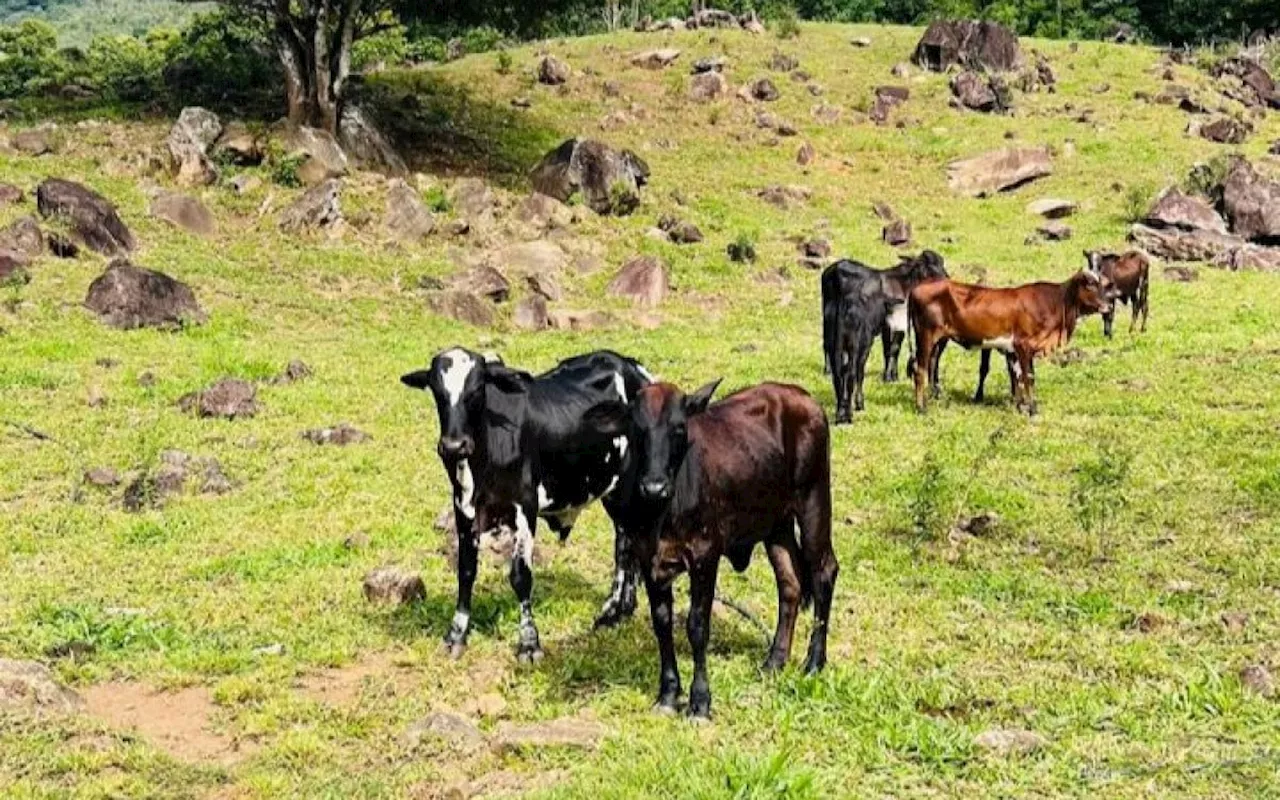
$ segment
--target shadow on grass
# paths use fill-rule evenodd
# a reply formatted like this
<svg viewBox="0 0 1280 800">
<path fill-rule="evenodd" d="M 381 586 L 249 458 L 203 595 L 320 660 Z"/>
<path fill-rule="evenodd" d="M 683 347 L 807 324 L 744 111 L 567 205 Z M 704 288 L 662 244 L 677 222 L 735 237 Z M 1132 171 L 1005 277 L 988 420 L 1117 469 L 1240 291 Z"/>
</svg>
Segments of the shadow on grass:
<svg viewBox="0 0 1280 800">
<path fill-rule="evenodd" d="M 434 174 L 475 176 L 509 186 L 527 184 L 528 173 L 538 160 L 567 137 L 559 131 L 539 125 L 526 112 L 476 97 L 470 89 L 428 69 L 385 72 L 365 79 L 353 99 L 371 114 L 412 169 Z"/>
</svg>

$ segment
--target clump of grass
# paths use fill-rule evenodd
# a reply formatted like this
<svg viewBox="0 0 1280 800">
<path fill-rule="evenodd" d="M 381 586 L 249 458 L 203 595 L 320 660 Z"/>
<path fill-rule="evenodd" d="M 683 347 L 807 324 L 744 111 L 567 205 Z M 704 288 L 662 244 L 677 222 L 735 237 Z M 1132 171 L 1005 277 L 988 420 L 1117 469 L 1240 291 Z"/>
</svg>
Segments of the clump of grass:
<svg viewBox="0 0 1280 800">
<path fill-rule="evenodd" d="M 448 213 L 452 208 L 452 203 L 443 187 L 439 185 L 432 185 L 423 192 L 424 201 L 430 210 L 437 213 Z"/>
<path fill-rule="evenodd" d="M 299 188 L 302 184 L 299 171 L 307 157 L 305 153 L 286 153 L 278 143 L 272 142 L 267 149 L 267 161 L 270 179 L 278 185 L 289 188 Z"/>
<path fill-rule="evenodd" d="M 510 75 L 513 65 L 513 58 L 508 50 L 502 49 L 497 52 L 496 59 L 496 72 L 501 75 Z"/>
<path fill-rule="evenodd" d="M 797 38 L 800 34 L 799 20 L 795 9 L 788 5 L 782 5 L 775 13 L 772 23 L 775 34 L 779 39 L 786 40 Z"/>
<path fill-rule="evenodd" d="M 609 191 L 611 208 L 613 213 L 622 216 L 628 215 L 638 208 L 640 201 L 632 186 L 624 181 L 617 181 L 610 185 Z"/>
<path fill-rule="evenodd" d="M 1183 184 L 1183 188 L 1186 192 L 1203 196 L 1216 203 L 1221 199 L 1221 190 L 1228 173 L 1239 157 L 1233 154 L 1220 154 L 1205 162 L 1196 164 L 1192 169 Z"/>
<path fill-rule="evenodd" d="M 1102 535 L 1112 532 L 1116 521 L 1128 503 L 1126 488 L 1131 470 L 1133 458 L 1132 454 L 1110 443 L 1105 443 L 1100 447 L 1096 456 L 1079 464 L 1074 470 L 1075 482 L 1071 496 L 1073 511 L 1082 530 L 1090 535 Z"/>
<path fill-rule="evenodd" d="M 918 469 L 908 480 L 905 489 L 907 496 L 907 509 L 913 533 L 922 539 L 933 540 L 941 538 L 949 529 L 952 521 L 950 512 L 952 508 L 951 498 L 954 492 L 954 487 L 937 455 L 931 451 L 926 453 Z"/>
<path fill-rule="evenodd" d="M 1148 182 L 1140 182 L 1128 186 L 1123 197 L 1122 216 L 1125 222 L 1131 224 L 1139 222 L 1145 217 L 1152 204 L 1156 194 L 1155 186 Z"/>
</svg>

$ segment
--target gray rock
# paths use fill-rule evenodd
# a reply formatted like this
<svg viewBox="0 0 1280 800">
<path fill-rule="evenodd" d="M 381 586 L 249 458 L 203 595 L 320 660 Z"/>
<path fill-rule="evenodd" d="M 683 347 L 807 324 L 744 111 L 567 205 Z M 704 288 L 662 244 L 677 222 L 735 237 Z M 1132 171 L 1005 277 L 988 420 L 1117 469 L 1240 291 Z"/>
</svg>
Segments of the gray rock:
<svg viewBox="0 0 1280 800">
<path fill-rule="evenodd" d="M 1263 698 L 1269 699 L 1276 696 L 1276 689 L 1274 681 L 1266 666 L 1259 664 L 1254 664 L 1243 667 L 1238 674 L 1242 686 L 1245 690 Z"/>
<path fill-rule="evenodd" d="M 237 195 L 243 196 L 256 190 L 262 186 L 262 180 L 256 176 L 248 174 L 240 174 L 231 179 L 230 186 Z"/>
<path fill-rule="evenodd" d="M 816 151 L 811 143 L 806 142 L 798 149 L 796 159 L 798 165 L 803 166 L 809 166 L 816 158 Z"/>
<path fill-rule="evenodd" d="M 238 166 L 256 166 L 262 163 L 265 156 L 264 144 L 261 138 L 253 133 L 244 123 L 232 122 L 225 126 L 213 149 L 215 156 Z"/>
<path fill-rule="evenodd" d="M 334 427 L 306 430 L 300 435 L 306 440 L 318 445 L 328 445 L 345 446 L 364 442 L 370 439 L 369 435 L 344 422 Z"/>
<path fill-rule="evenodd" d="M 560 245 L 552 241 L 536 240 L 529 242 L 513 244 L 489 253 L 486 258 L 488 263 L 498 265 L 512 273 L 536 275 L 557 273 L 569 263 L 570 257 Z"/>
<path fill-rule="evenodd" d="M 50 252 L 56 257 L 66 259 L 73 259 L 79 256 L 79 246 L 69 238 L 57 232 L 48 232 L 46 235 L 46 243 Z"/>
<path fill-rule="evenodd" d="M 912 229 L 911 225 L 908 221 L 899 218 L 887 223 L 882 230 L 882 240 L 891 246 L 898 247 L 910 244 L 912 237 Z"/>
<path fill-rule="evenodd" d="M 500 271 L 486 264 L 482 264 L 473 268 L 458 278 L 453 283 L 453 289 L 468 293 L 485 298 L 495 303 L 505 302 L 510 294 L 511 285 L 509 281 Z"/>
<path fill-rule="evenodd" d="M 289 154 L 303 157 L 303 161 L 299 169 L 299 177 L 310 187 L 347 174 L 350 164 L 349 159 L 333 135 L 325 131 L 305 126 L 298 126 L 285 123 L 279 128 L 284 146 Z"/>
<path fill-rule="evenodd" d="M 806 202 L 812 195 L 812 191 L 806 187 L 777 185 L 772 185 L 757 192 L 757 196 L 765 202 L 782 210 L 786 210 L 797 204 Z"/>
<path fill-rule="evenodd" d="M 1229 144 L 1242 144 L 1253 131 L 1253 127 L 1250 123 L 1228 117 L 1221 117 L 1199 127 L 1199 137 L 1218 143 Z"/>
<path fill-rule="evenodd" d="M 1009 97 L 1007 91 L 995 76 L 988 76 L 968 70 L 955 74 L 950 83 L 951 91 L 962 106 L 971 110 L 987 113 L 1005 112 L 1009 106 Z"/>
<path fill-rule="evenodd" d="M 728 93 L 729 85 L 725 76 L 718 71 L 713 70 L 698 74 L 693 77 L 690 84 L 689 95 L 692 100 L 699 102 L 708 102 L 722 97 Z"/>
<path fill-rule="evenodd" d="M 171 169 L 180 185 L 201 186 L 214 183 L 219 173 L 209 157 L 209 149 L 219 137 L 223 129 L 220 119 L 212 112 L 195 106 L 183 109 L 170 132 L 166 144 L 169 155 Z"/>
<path fill-rule="evenodd" d="M 648 182 L 649 169 L 646 163 L 629 150 L 617 151 L 598 141 L 582 139 L 570 139 L 546 155 L 534 169 L 531 176 L 534 190 L 566 203 L 575 193 L 581 191 L 588 206 L 597 213 L 623 215 L 631 213 L 640 204 L 639 189 Z"/>
<path fill-rule="evenodd" d="M 667 266 L 661 259 L 653 256 L 638 256 L 626 262 L 605 290 L 612 295 L 629 299 L 642 307 L 653 308 L 661 304 L 669 290 L 669 280 Z"/>
<path fill-rule="evenodd" d="M 918 66 L 937 72 L 944 72 L 954 65 L 976 70 L 999 71 L 1014 71 L 1022 61 L 1017 35 L 999 23 L 962 20 L 937 20 L 928 26 L 917 45 L 913 59 Z"/>
<path fill-rule="evenodd" d="M 1247 243 L 1239 237 L 1205 230 L 1187 230 L 1176 228 L 1157 228 L 1140 224 L 1131 227 L 1129 237 L 1132 242 L 1156 257 L 1172 261 L 1215 262 L 1231 258 L 1231 254 L 1243 247 Z"/>
<path fill-rule="evenodd" d="M 681 51 L 673 48 L 664 48 L 660 49 L 647 51 L 637 54 L 631 58 L 631 65 L 652 70 L 660 70 L 669 67 L 679 58 Z"/>
<path fill-rule="evenodd" d="M 502 751 L 552 746 L 585 749 L 596 749 L 609 732 L 600 722 L 582 719 L 563 718 L 539 723 L 520 724 L 505 722 L 499 724 L 493 742 L 495 749 Z"/>
<path fill-rule="evenodd" d="M 514 213 L 517 220 L 528 224 L 541 231 L 567 227 L 572 224 L 573 218 L 572 210 L 568 206 L 552 197 L 534 191 L 526 197 L 517 205 Z"/>
<path fill-rule="evenodd" d="M 340 199 L 341 182 L 335 179 L 330 179 L 308 190 L 291 205 L 282 212 L 279 219 L 280 228 L 285 232 L 294 233 L 309 229 L 320 229 L 329 228 L 342 222 Z"/>
<path fill-rule="evenodd" d="M 1181 229 L 1191 231 L 1200 230 L 1218 234 L 1227 234 L 1226 224 L 1210 204 L 1198 197 L 1185 194 L 1176 187 L 1171 186 L 1159 195 L 1143 218 L 1143 222 L 1153 227 Z"/>
<path fill-rule="evenodd" d="M 350 161 L 360 168 L 377 171 L 392 176 L 405 176 L 409 171 L 403 158 L 390 143 L 366 110 L 357 105 L 349 103 L 344 106 L 339 124 L 338 142 Z"/>
<path fill-rule="evenodd" d="M 189 324 L 201 324 L 208 319 L 189 287 L 165 274 L 137 267 L 124 260 L 116 260 L 90 285 L 84 305 L 99 316 L 102 321 L 111 326 L 122 329 L 131 329 L 143 327 L 179 327 Z"/>
<path fill-rule="evenodd" d="M 753 82 L 749 88 L 749 93 L 752 98 L 758 101 L 765 102 L 772 102 L 780 99 L 780 92 L 772 81 L 767 78 L 760 78 Z"/>
<path fill-rule="evenodd" d="M 723 71 L 728 64 L 728 59 L 722 56 L 717 56 L 713 57 L 703 57 L 696 60 L 691 67 L 692 74 L 696 75 L 714 72 L 718 73 Z"/>
<path fill-rule="evenodd" d="M 454 210 L 467 219 L 472 226 L 487 224 L 493 220 L 497 206 L 497 198 L 486 183 L 478 179 L 470 178 L 461 181 L 452 189 L 451 200 Z"/>
<path fill-rule="evenodd" d="M 525 276 L 527 286 L 532 293 L 550 301 L 557 301 L 563 298 L 563 291 L 558 281 L 552 275 L 544 273 L 534 273 Z"/>
<path fill-rule="evenodd" d="M 119 474 L 113 469 L 105 467 L 99 467 L 88 470 L 84 473 L 84 482 L 90 485 L 101 488 L 109 488 L 117 486 L 121 481 Z"/>
<path fill-rule="evenodd" d="M 473 746 L 482 742 L 484 737 L 477 727 L 469 720 L 461 715 L 446 711 L 438 711 L 430 714 L 425 718 L 410 724 L 404 735 L 405 743 L 410 747 L 415 747 L 428 737 L 440 739 L 457 746 Z"/>
<path fill-rule="evenodd" d="M 420 576 L 396 566 L 383 566 L 373 570 L 366 575 L 363 582 L 363 592 L 367 602 L 388 603 L 399 605 L 425 600 L 425 587 Z"/>
<path fill-rule="evenodd" d="M 231 378 L 223 378 L 203 390 L 184 395 L 178 402 L 179 408 L 186 413 L 194 413 L 201 418 L 222 418 L 229 419 L 254 417 L 260 408 L 256 400 L 256 387 L 248 381 Z"/>
<path fill-rule="evenodd" d="M 33 217 L 26 216 L 18 219 L 0 232 L 0 249 L 19 254 L 28 261 L 36 258 L 43 254 L 45 247 L 45 240 L 39 225 Z"/>
<path fill-rule="evenodd" d="M 173 192 L 159 191 L 151 201 L 150 210 L 152 216 L 201 237 L 212 237 L 217 231 L 217 223 L 212 213 L 198 198 Z"/>
<path fill-rule="evenodd" d="M 272 382 L 278 384 L 285 385 L 298 382 L 311 377 L 313 372 L 309 365 L 300 360 L 296 359 L 290 361 L 282 373 L 274 378 Z"/>
<path fill-rule="evenodd" d="M 1073 233 L 1070 227 L 1058 221 L 1050 221 L 1038 227 L 1036 232 L 1046 240 L 1051 241 L 1062 241 L 1070 239 Z"/>
<path fill-rule="evenodd" d="M 0 183 L 0 208 L 4 208 L 5 206 L 20 203 L 25 200 L 25 194 L 21 188 L 15 185 L 8 183 Z"/>
<path fill-rule="evenodd" d="M 560 85 L 567 82 L 571 74 L 569 66 L 564 62 L 552 56 L 546 55 L 540 61 L 537 68 L 537 75 L 539 82 L 545 85 Z"/>
<path fill-rule="evenodd" d="M 769 63 L 770 69 L 780 72 L 790 72 L 799 68 L 800 62 L 798 58 L 793 55 L 784 53 L 780 51 L 775 51 L 771 57 Z"/>
<path fill-rule="evenodd" d="M 1273 241 L 1280 238 L 1280 183 L 1266 178 L 1244 159 L 1235 159 L 1225 179 L 1222 188 L 1222 207 L 1230 223 L 1232 232 L 1244 239 Z"/>
<path fill-rule="evenodd" d="M 126 254 L 135 248 L 135 240 L 132 233 L 120 218 L 115 206 L 103 197 L 82 185 L 61 179 L 51 178 L 41 183 L 37 190 L 37 206 L 40 214 L 44 219 L 61 218 L 69 222 L 76 237 L 92 250 L 107 256 Z"/>
<path fill-rule="evenodd" d="M 1077 210 L 1077 204 L 1072 201 L 1054 198 L 1045 198 L 1031 202 L 1027 205 L 1026 209 L 1029 214 L 1040 216 L 1049 219 L 1057 219 L 1070 216 Z"/>
<path fill-rule="evenodd" d="M 519 302 L 515 307 L 513 314 L 513 324 L 519 329 L 529 331 L 543 331 L 551 326 L 546 300 L 540 294 L 532 294 Z"/>
<path fill-rule="evenodd" d="M 478 327 L 492 327 L 495 321 L 492 304 L 477 296 L 466 292 L 453 290 L 433 293 L 427 300 L 428 307 L 435 313 Z"/>
<path fill-rule="evenodd" d="M 82 701 L 76 693 L 62 686 L 49 668 L 37 662 L 0 659 L 0 711 L 40 715 L 74 713 L 82 707 Z"/>
<path fill-rule="evenodd" d="M 613 316 L 606 312 L 595 310 L 563 309 L 555 309 L 548 312 L 549 320 L 552 328 L 559 330 L 582 331 L 590 331 L 608 327 L 614 324 L 615 320 Z"/>
<path fill-rule="evenodd" d="M 952 162 L 948 167 L 948 178 L 951 189 L 959 193 L 980 197 L 1012 189 L 1039 178 L 1052 174 L 1052 160 L 1047 148 L 1007 148 L 986 153 L 973 158 Z"/>
<path fill-rule="evenodd" d="M 435 227 L 435 219 L 417 191 L 409 186 L 404 180 L 396 178 L 388 186 L 384 225 L 394 239 L 404 242 L 415 243 L 420 241 L 431 233 Z"/>
</svg>

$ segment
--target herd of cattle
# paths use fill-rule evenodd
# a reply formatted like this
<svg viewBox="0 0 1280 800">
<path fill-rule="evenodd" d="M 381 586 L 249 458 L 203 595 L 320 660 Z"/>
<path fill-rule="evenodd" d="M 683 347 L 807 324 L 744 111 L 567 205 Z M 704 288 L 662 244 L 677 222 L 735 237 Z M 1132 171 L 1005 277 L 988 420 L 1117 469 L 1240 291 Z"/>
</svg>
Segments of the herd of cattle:
<svg viewBox="0 0 1280 800">
<path fill-rule="evenodd" d="M 480 535 L 503 528 L 514 536 L 509 579 L 520 606 L 518 659 L 535 662 L 543 656 L 532 607 L 532 558 L 536 521 L 541 519 L 564 540 L 587 505 L 600 499 L 615 528 L 615 579 L 595 626 L 614 626 L 635 613 L 638 581 L 644 581 L 661 660 L 658 710 L 674 711 L 682 690 L 673 640 L 673 579 L 687 571 L 691 579 L 687 632 L 695 664 L 687 711 L 693 718 L 709 717 L 711 700 L 705 659 L 720 557 L 724 556 L 740 572 L 747 568 L 756 545 L 763 543 L 776 578 L 779 606 L 776 632 L 763 668 L 776 671 L 788 661 L 799 607 L 812 604 L 815 615 L 805 670 L 812 673 L 824 668 L 830 608 L 839 565 L 833 549 L 829 427 L 823 409 L 802 387 L 772 383 L 750 387 L 712 404 L 718 380 L 688 395 L 652 376 L 635 360 L 604 350 L 572 358 L 537 376 L 509 367 L 499 358 L 456 347 L 438 353 L 427 369 L 402 376 L 404 385 L 432 393 L 439 418 L 438 454 L 451 482 L 458 542 L 456 611 L 444 643 L 455 658 L 466 648 Z M 885 350 L 884 381 L 897 380 L 899 351 L 909 331 L 916 339 L 908 370 L 914 374 L 916 407 L 924 412 L 926 385 L 937 397 L 939 361 L 948 341 L 983 351 L 976 401 L 981 401 L 992 349 L 1005 354 L 1016 406 L 1034 415 L 1034 359 L 1069 340 L 1081 316 L 1101 314 L 1109 338 L 1116 300 L 1132 305 L 1134 325 L 1147 319 L 1150 263 L 1143 253 L 1086 253 L 1088 266 L 1062 283 L 1035 283 L 1013 288 L 991 288 L 950 281 L 940 255 L 927 251 L 886 271 L 843 260 L 827 268 L 821 277 L 824 351 L 835 389 L 837 424 L 850 422 L 850 399 L 862 411 L 864 370 L 873 340 L 880 334 Z"/>
</svg>

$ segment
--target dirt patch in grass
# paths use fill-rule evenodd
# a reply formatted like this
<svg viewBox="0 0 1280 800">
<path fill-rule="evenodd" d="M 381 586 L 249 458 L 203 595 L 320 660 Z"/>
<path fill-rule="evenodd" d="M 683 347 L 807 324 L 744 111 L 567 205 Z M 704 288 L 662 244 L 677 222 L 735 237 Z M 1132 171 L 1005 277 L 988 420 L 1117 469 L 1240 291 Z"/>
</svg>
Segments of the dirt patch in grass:
<svg viewBox="0 0 1280 800">
<path fill-rule="evenodd" d="M 414 671 L 396 665 L 394 655 L 387 653 L 377 653 L 345 667 L 328 669 L 303 678 L 299 681 L 299 688 L 305 696 L 334 708 L 347 708 L 355 705 L 366 688 L 381 695 L 396 696 L 404 693 L 416 677 Z"/>
<path fill-rule="evenodd" d="M 207 689 L 197 687 L 171 692 L 157 692 L 147 685 L 133 682 L 112 682 L 91 687 L 83 692 L 86 712 L 116 728 L 136 730 L 143 738 L 180 761 L 191 762 L 212 762 L 229 765 L 247 758 L 256 748 L 213 730 L 211 723 L 214 707 Z"/>
</svg>

